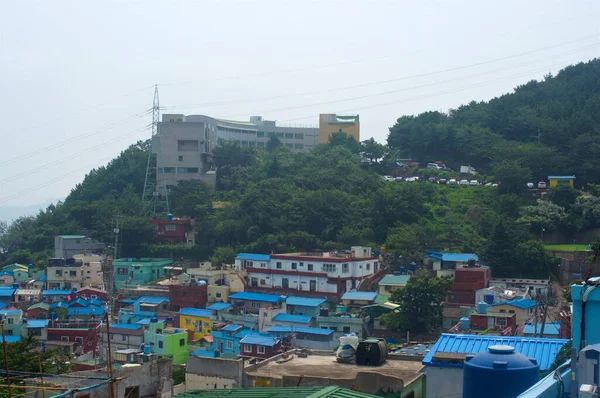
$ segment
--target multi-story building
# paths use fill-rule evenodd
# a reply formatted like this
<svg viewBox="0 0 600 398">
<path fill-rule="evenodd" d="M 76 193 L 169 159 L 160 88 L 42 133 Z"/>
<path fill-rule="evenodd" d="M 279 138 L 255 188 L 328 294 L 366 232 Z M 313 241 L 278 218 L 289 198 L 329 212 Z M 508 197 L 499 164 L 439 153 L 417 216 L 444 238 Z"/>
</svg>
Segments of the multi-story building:
<svg viewBox="0 0 600 398">
<path fill-rule="evenodd" d="M 18 310 L 0 309 L 0 322 L 4 322 L 4 334 L 7 336 L 21 336 L 22 310 Z"/>
<path fill-rule="evenodd" d="M 163 278 L 166 274 L 164 267 L 172 264 L 173 260 L 165 258 L 121 258 L 112 261 L 114 283 L 116 289 L 120 289 L 125 284 L 132 286 L 142 286 L 154 280 Z"/>
<path fill-rule="evenodd" d="M 103 360 L 107 360 L 108 346 L 108 339 L 110 338 L 111 344 L 111 348 L 113 355 L 113 359 L 116 351 L 131 349 L 136 349 L 137 351 L 144 342 L 144 333 L 143 326 L 139 324 L 117 324 L 110 324 L 110 337 L 107 331 L 106 323 L 102 328 L 102 332 L 100 356 Z"/>
<path fill-rule="evenodd" d="M 247 290 L 254 291 L 276 292 L 280 294 L 297 295 L 300 291 L 303 296 L 324 297 L 337 299 L 345 292 L 356 288 L 361 281 L 372 276 L 380 270 L 379 257 L 373 256 L 370 248 L 356 246 L 351 248 L 350 252 L 339 253 L 335 252 L 297 253 L 262 255 L 242 253 L 237 256 L 235 262 L 235 268 L 246 270 L 248 282 Z"/>
<path fill-rule="evenodd" d="M 73 344 L 73 352 L 77 355 L 81 355 L 90 352 L 94 358 L 95 356 L 101 324 L 99 322 L 96 326 L 90 327 L 56 327 L 52 321 L 49 325 L 47 333 L 48 337 L 47 345 L 52 345 L 52 342 L 67 342 Z"/>
<path fill-rule="evenodd" d="M 74 288 L 80 289 L 83 284 L 83 267 L 82 263 L 77 264 L 74 259 L 71 257 L 66 259 L 62 258 L 56 258 L 50 259 L 46 269 L 47 275 L 47 284 L 49 289 L 61 289 L 70 290 Z"/>
<path fill-rule="evenodd" d="M 166 328 L 164 322 L 159 322 L 157 318 L 152 318 L 147 329 L 144 332 L 144 343 L 150 345 L 152 353 L 162 356 L 172 358 L 173 364 L 183 364 L 187 360 L 188 354 L 187 333 L 178 329 Z"/>
<path fill-rule="evenodd" d="M 319 117 L 319 132 L 318 136 L 319 138 L 318 143 L 322 144 L 327 143 L 330 137 L 334 133 L 345 133 L 353 138 L 358 142 L 360 142 L 360 128 L 359 115 L 342 116 L 334 114 L 321 114 Z"/>
<path fill-rule="evenodd" d="M 171 311 L 178 311 L 183 308 L 205 308 L 207 301 L 207 284 L 190 284 L 188 285 L 169 285 L 169 295 Z"/>
<path fill-rule="evenodd" d="M 86 236 L 82 235 L 60 235 L 55 237 L 55 258 L 61 258 L 65 259 L 72 258 L 75 254 L 79 254 L 83 253 L 88 254 L 100 254 L 103 252 L 105 245 Z"/>
<path fill-rule="evenodd" d="M 194 227 L 195 223 L 193 219 L 189 218 L 173 218 L 172 215 L 168 215 L 167 218 L 153 218 L 148 221 L 155 226 L 155 241 L 164 244 L 179 244 L 183 243 L 191 245 L 195 244 L 195 234 Z"/>
<path fill-rule="evenodd" d="M 76 265 L 82 265 L 82 286 L 98 287 L 102 286 L 103 282 L 102 275 L 102 266 L 103 256 L 97 255 L 81 254 L 77 254 L 73 256 Z"/>
<path fill-rule="evenodd" d="M 179 328 L 191 331 L 191 340 L 197 341 L 206 335 L 211 333 L 213 322 L 211 318 L 211 311 L 207 309 L 187 308 L 183 308 L 178 312 L 179 324 Z"/>
<path fill-rule="evenodd" d="M 445 276 L 454 277 L 455 270 L 470 264 L 475 264 L 478 260 L 478 255 L 471 253 L 447 253 L 425 250 L 426 254 L 432 262 L 432 268 L 436 275 L 436 276 L 441 277 Z"/>
</svg>

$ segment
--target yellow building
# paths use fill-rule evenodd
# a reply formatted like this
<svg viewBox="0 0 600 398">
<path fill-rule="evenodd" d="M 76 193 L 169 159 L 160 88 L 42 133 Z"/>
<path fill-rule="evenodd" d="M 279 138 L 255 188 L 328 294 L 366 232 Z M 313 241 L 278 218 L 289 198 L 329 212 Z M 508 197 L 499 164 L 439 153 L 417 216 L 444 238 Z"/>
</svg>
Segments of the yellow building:
<svg viewBox="0 0 600 398">
<path fill-rule="evenodd" d="M 193 340 L 196 341 L 200 339 L 206 335 L 210 335 L 212 327 L 211 311 L 206 309 L 184 308 L 179 311 L 179 326 L 181 329 L 185 329 L 193 331 Z"/>
<path fill-rule="evenodd" d="M 353 137 L 358 142 L 360 142 L 360 128 L 359 115 L 347 116 L 339 116 L 335 114 L 320 114 L 319 121 L 319 144 L 324 144 L 328 142 L 331 135 L 337 132 L 343 132 Z"/>
<path fill-rule="evenodd" d="M 549 181 L 549 185 L 550 187 L 554 187 L 560 184 L 568 184 L 572 187 L 574 187 L 574 183 L 575 177 L 574 175 L 572 176 L 548 176 Z"/>
</svg>

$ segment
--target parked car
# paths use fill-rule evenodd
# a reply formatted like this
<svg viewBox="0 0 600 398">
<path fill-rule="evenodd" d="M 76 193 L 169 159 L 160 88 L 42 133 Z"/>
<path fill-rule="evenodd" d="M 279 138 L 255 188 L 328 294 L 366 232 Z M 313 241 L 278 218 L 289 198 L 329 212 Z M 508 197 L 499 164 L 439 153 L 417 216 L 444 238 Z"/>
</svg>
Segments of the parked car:
<svg viewBox="0 0 600 398">
<path fill-rule="evenodd" d="M 527 184 L 527 188 L 529 189 L 533 189 L 535 187 L 534 183 L 528 182 Z"/>
<path fill-rule="evenodd" d="M 436 182 L 436 178 L 434 177 L 429 177 L 428 180 L 430 182 L 436 183 L 434 182 Z"/>
<path fill-rule="evenodd" d="M 458 185 L 462 185 L 467 186 L 469 185 L 469 181 L 465 179 L 461 180 L 458 183 Z"/>
<path fill-rule="evenodd" d="M 539 182 L 538 183 L 538 188 L 541 189 L 546 189 L 547 187 L 547 186 L 546 182 L 541 181 Z"/>
<path fill-rule="evenodd" d="M 426 168 L 428 169 L 443 170 L 444 167 L 435 163 L 428 163 Z"/>
<path fill-rule="evenodd" d="M 456 179 L 450 179 L 448 182 L 449 185 L 456 185 L 457 183 Z"/>
<path fill-rule="evenodd" d="M 395 180 L 396 182 L 400 182 L 404 179 L 401 177 L 396 177 Z"/>
<path fill-rule="evenodd" d="M 385 181 L 394 181 L 394 177 L 386 175 L 384 175 L 383 177 L 382 175 L 382 179 Z"/>
<path fill-rule="evenodd" d="M 493 186 L 493 183 L 491 182 L 487 183 L 484 185 L 490 187 Z"/>
<path fill-rule="evenodd" d="M 480 183 L 476 180 L 471 180 L 469 183 L 469 185 L 474 186 L 478 186 L 479 184 Z"/>
<path fill-rule="evenodd" d="M 438 184 L 447 184 L 448 181 L 445 179 L 439 179 L 438 182 Z"/>
</svg>

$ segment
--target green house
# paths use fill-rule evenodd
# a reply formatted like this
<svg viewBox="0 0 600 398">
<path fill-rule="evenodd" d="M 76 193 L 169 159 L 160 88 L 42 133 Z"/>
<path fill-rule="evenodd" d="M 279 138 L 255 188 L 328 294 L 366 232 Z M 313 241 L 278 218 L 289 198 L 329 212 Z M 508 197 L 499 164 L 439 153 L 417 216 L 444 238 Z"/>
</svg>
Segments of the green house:
<svg viewBox="0 0 600 398">
<path fill-rule="evenodd" d="M 15 283 L 21 283 L 27 281 L 30 277 L 29 267 L 25 265 L 14 263 L 16 264 L 11 264 L 6 266 L 2 268 L 2 271 L 12 272 L 14 277 Z"/>
<path fill-rule="evenodd" d="M 165 329 L 165 322 L 160 322 L 155 318 L 150 321 L 148 328 L 144 332 L 144 343 L 150 345 L 153 354 L 171 358 L 174 364 L 184 364 L 189 356 L 187 337 L 187 332 L 183 329 Z"/>
<path fill-rule="evenodd" d="M 120 289 L 124 284 L 133 285 L 138 285 L 142 286 L 150 282 L 164 277 L 166 274 L 164 267 L 171 265 L 173 260 L 165 258 L 122 258 L 112 261 L 115 288 Z"/>
</svg>

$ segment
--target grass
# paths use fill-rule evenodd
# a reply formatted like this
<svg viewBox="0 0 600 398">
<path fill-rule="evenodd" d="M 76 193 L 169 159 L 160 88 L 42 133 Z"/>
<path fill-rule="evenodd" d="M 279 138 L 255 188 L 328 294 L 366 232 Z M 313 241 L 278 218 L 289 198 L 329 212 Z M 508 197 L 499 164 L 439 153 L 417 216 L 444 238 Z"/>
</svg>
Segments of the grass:
<svg viewBox="0 0 600 398">
<path fill-rule="evenodd" d="M 544 245 L 544 246 L 547 250 L 564 251 L 584 251 L 588 250 L 588 245 L 586 244 L 550 244 L 548 245 Z"/>
</svg>

